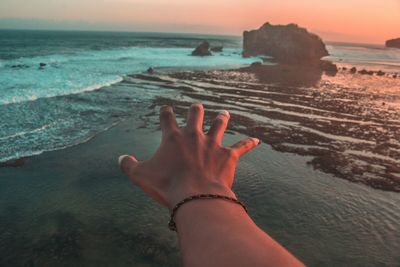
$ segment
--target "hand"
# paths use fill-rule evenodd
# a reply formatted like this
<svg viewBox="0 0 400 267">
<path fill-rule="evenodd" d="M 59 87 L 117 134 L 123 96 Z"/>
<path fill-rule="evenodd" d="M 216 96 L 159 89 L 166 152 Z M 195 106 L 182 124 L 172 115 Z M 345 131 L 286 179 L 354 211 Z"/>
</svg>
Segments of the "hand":
<svg viewBox="0 0 400 267">
<path fill-rule="evenodd" d="M 235 170 L 239 158 L 259 144 L 259 140 L 255 138 L 249 138 L 241 141 L 230 147 L 222 147 L 222 141 L 230 116 L 227 111 L 223 111 L 215 118 L 210 129 L 206 135 L 203 131 L 203 124 L 204 110 L 202 104 L 194 104 L 190 107 L 187 117 L 187 123 L 185 127 L 178 127 L 173 110 L 170 106 L 162 106 L 160 113 L 160 122 L 162 133 L 161 145 L 153 156 L 148 160 L 140 162 L 133 156 L 123 155 L 119 160 L 122 171 L 149 196 L 161 204 L 171 209 L 180 201 L 191 195 L 212 193 L 235 197 L 231 189 L 233 183 Z"/>
</svg>

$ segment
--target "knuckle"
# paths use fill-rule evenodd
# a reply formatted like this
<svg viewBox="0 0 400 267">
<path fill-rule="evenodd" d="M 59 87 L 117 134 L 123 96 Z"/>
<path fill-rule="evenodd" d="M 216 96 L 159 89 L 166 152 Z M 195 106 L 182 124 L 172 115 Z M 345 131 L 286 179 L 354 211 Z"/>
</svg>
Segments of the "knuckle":
<svg viewBox="0 0 400 267">
<path fill-rule="evenodd" d="M 195 139 L 199 138 L 201 136 L 202 132 L 200 129 L 194 128 L 190 128 L 189 130 L 188 128 L 187 134 L 190 138 Z"/>
<path fill-rule="evenodd" d="M 234 159 L 238 159 L 239 157 L 239 156 L 236 150 L 229 148 L 227 148 L 226 151 L 228 155 L 229 158 Z"/>
<path fill-rule="evenodd" d="M 207 138 L 207 142 L 209 146 L 209 147 L 216 148 L 223 148 L 224 151 L 227 148 L 222 147 L 220 143 L 216 140 L 213 138 Z"/>
<path fill-rule="evenodd" d="M 139 179 L 140 175 L 139 168 L 134 168 L 130 171 L 129 175 L 130 179 L 134 184 L 139 185 L 140 183 L 140 177 Z"/>
<path fill-rule="evenodd" d="M 254 145 L 254 141 L 252 140 L 246 140 L 243 145 L 244 147 L 244 148 L 248 149 L 252 147 Z"/>
<path fill-rule="evenodd" d="M 180 139 L 181 135 L 180 131 L 177 129 L 173 129 L 168 132 L 166 136 L 167 140 L 171 141 L 175 141 L 179 139 Z"/>
</svg>

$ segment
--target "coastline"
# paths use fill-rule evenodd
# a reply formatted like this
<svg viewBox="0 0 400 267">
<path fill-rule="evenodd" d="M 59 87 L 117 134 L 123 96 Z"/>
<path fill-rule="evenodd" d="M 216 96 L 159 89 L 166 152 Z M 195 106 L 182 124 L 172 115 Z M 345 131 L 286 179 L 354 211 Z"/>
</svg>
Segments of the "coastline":
<svg viewBox="0 0 400 267">
<path fill-rule="evenodd" d="M 118 155 L 134 153 L 140 160 L 148 158 L 158 146 L 160 135 L 158 127 L 158 106 L 154 105 L 147 110 L 147 117 L 141 120 L 129 119 L 102 133 L 85 143 L 59 151 L 47 152 L 29 159 L 23 166 L 2 168 L 0 174 L 0 202 L 3 208 L 0 212 L 0 226 L 2 235 L 0 239 L 0 263 L 8 262 L 16 266 L 30 264 L 36 265 L 83 264 L 87 265 L 150 266 L 179 266 L 179 258 L 176 236 L 167 229 L 168 211 L 152 202 L 119 171 L 117 161 Z M 240 199 L 244 201 L 256 223 L 292 251 L 308 265 L 329 266 L 338 262 L 352 262 L 354 266 L 373 266 L 377 262 L 392 264 L 398 261 L 398 251 L 400 244 L 393 233 L 399 230 L 400 199 L 398 194 L 374 189 L 342 180 L 308 167 L 306 163 L 312 157 L 279 152 L 264 143 L 240 161 L 234 187 Z M 229 130 L 223 142 L 229 146 L 244 136 Z M 208 122 L 219 108 L 206 104 L 211 110 L 205 114 Z M 183 110 L 176 106 L 179 121 L 183 122 Z M 373 228 L 365 231 L 373 221 Z M 371 251 L 368 255 L 364 254 L 366 250 Z"/>
<path fill-rule="evenodd" d="M 184 118 L 187 106 L 192 102 L 199 101 L 204 103 L 208 112 L 205 121 L 207 126 L 220 109 L 230 109 L 232 117 L 227 130 L 258 138 L 278 151 L 313 157 L 306 163 L 315 169 L 330 173 L 337 177 L 386 191 L 400 192 L 400 142 L 400 122 L 397 118 L 400 113 L 400 108 L 396 104 L 400 99 L 400 85 L 396 93 L 396 85 L 390 77 L 373 76 L 350 73 L 346 70 L 341 70 L 335 75 L 325 74 L 321 69 L 307 66 L 285 65 L 257 65 L 234 69 L 200 70 L 158 69 L 155 74 L 141 73 L 126 75 L 122 82 L 128 87 L 134 87 L 138 84 L 156 86 L 176 92 L 163 94 L 150 101 L 149 109 L 166 104 L 173 106 L 177 114 Z M 32 157 L 24 157 L 0 163 L 0 168 L 21 166 Z M 120 121 L 97 133 L 84 141 L 72 146 L 79 146 L 124 121 Z M 386 88 L 391 91 L 381 96 L 376 92 L 370 91 L 379 85 L 380 90 Z M 154 121 L 153 112 L 138 117 Z M 368 109 L 362 106 L 368 104 Z M 62 150 L 68 147 L 55 150 Z"/>
</svg>

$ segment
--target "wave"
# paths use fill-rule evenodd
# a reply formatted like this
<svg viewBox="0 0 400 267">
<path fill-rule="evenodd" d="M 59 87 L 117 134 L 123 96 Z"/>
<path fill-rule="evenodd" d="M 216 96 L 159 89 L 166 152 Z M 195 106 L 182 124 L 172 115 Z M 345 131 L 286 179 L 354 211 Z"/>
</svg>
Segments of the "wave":
<svg viewBox="0 0 400 267">
<path fill-rule="evenodd" d="M 34 95 L 28 96 L 15 97 L 9 100 L 4 101 L 0 101 L 0 105 L 6 105 L 20 103 L 24 102 L 35 101 L 42 98 L 49 98 L 61 96 L 65 96 L 83 93 L 86 92 L 95 91 L 118 83 L 122 81 L 123 81 L 123 77 L 117 77 L 119 78 L 110 81 L 99 84 L 95 84 L 78 89 L 68 92 L 57 94 L 51 94 L 43 96 L 38 96 Z"/>
<path fill-rule="evenodd" d="M 19 159 L 24 158 L 32 157 L 40 155 L 46 152 L 49 152 L 62 150 L 77 146 L 88 142 L 98 135 L 114 127 L 123 121 L 124 120 L 119 120 L 121 121 L 116 122 L 105 128 L 93 134 L 88 137 L 81 140 L 67 145 L 56 147 L 50 149 L 46 149 L 33 151 L 26 151 L 15 154 L 15 155 L 2 158 L 0 158 L 0 163 L 4 163 L 10 161 Z M 42 128 L 45 126 L 41 127 Z M 35 129 L 38 130 L 40 129 Z"/>
<path fill-rule="evenodd" d="M 48 125 L 43 125 L 43 126 L 30 131 L 23 131 L 16 133 L 15 134 L 3 137 L 0 137 L 0 140 L 4 140 L 11 139 L 22 136 L 29 134 L 36 133 L 44 130 L 50 127 L 50 124 L 46 124 Z"/>
<path fill-rule="evenodd" d="M 151 66 L 159 69 L 168 68 L 177 69 L 220 68 L 251 64 L 255 58 L 243 59 L 237 49 L 228 49 L 222 54 L 217 54 L 209 58 L 201 58 L 190 56 L 191 48 L 172 48 L 132 47 L 95 51 L 83 51 L 71 54 L 56 54 L 8 60 L 4 61 L 6 67 L 0 69 L 0 93 L 0 105 L 36 100 L 40 98 L 47 98 L 62 95 L 67 95 L 96 90 L 121 81 L 123 76 L 144 71 Z M 28 66 L 21 68 L 14 68 L 6 66 L 19 66 Z M 45 67 L 39 68 L 41 63 L 45 63 Z"/>
</svg>

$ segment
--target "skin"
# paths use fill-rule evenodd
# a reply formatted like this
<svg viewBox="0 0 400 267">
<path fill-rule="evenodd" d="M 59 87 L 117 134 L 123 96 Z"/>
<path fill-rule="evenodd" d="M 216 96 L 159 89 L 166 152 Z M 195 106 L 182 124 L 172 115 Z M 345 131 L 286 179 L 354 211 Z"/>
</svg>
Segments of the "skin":
<svg viewBox="0 0 400 267">
<path fill-rule="evenodd" d="M 198 103 L 191 105 L 188 113 L 186 126 L 178 127 L 174 112 L 170 106 L 162 106 L 160 113 L 160 124 L 162 132 L 162 138 L 161 145 L 153 156 L 148 160 L 139 162 L 134 156 L 125 155 L 120 157 L 120 165 L 123 172 L 150 197 L 170 210 L 180 201 L 189 196 L 209 193 L 222 195 L 237 198 L 231 189 L 234 179 L 235 171 L 239 158 L 260 144 L 257 138 L 249 138 L 241 141 L 230 147 L 222 147 L 222 140 L 230 117 L 228 111 L 223 111 L 215 118 L 208 133 L 203 132 L 204 107 Z M 192 200 L 179 208 L 175 217 L 183 264 L 185 267 L 203 266 L 304 266 L 301 262 L 256 225 L 240 205 L 221 199 Z"/>
</svg>

